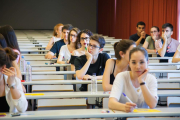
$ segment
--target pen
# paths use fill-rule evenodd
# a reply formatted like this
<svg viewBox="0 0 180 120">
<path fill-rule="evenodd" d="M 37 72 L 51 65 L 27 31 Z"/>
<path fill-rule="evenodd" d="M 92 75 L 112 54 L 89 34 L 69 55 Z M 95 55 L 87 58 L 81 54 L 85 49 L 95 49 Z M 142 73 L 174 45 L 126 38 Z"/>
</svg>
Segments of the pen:
<svg viewBox="0 0 180 120">
<path fill-rule="evenodd" d="M 125 96 L 123 97 L 127 97 L 125 98 L 131 103 L 133 103 L 126 95 L 125 93 L 121 93 Z"/>
</svg>

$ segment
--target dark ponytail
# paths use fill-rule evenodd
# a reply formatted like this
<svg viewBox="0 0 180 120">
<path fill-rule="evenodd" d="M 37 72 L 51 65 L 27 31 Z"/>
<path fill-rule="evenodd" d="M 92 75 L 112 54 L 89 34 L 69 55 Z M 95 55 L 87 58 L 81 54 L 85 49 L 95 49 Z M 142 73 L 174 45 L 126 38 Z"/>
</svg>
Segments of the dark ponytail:
<svg viewBox="0 0 180 120">
<path fill-rule="evenodd" d="M 0 59 L 1 57 L 0 62 L 0 67 L 3 67 L 1 66 L 6 65 L 7 67 L 8 68 L 12 66 L 12 61 L 16 60 L 16 59 L 18 55 L 18 53 L 14 52 L 11 48 L 7 47 L 6 48 L 2 49 L 4 48 L 0 48 Z"/>
<path fill-rule="evenodd" d="M 4 48 L 7 47 L 6 41 L 3 35 L 1 33 L 0 36 L 0 47 Z"/>
</svg>

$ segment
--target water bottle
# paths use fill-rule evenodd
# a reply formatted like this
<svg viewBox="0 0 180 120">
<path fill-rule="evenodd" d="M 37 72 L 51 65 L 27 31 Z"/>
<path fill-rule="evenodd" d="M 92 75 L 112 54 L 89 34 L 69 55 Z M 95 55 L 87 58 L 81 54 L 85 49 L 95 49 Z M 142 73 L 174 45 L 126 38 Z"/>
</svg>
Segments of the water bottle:
<svg viewBox="0 0 180 120">
<path fill-rule="evenodd" d="M 32 80 L 32 69 L 30 65 L 30 62 L 27 62 L 26 69 L 26 81 L 28 82 Z"/>
<path fill-rule="evenodd" d="M 91 80 L 91 93 L 96 93 L 97 91 L 97 82 L 96 73 L 93 73 L 93 76 Z"/>
<path fill-rule="evenodd" d="M 24 57 L 25 56 L 21 56 L 20 63 L 20 70 L 21 72 L 25 72 L 26 71 L 26 67 L 25 62 L 26 64 Z"/>
</svg>

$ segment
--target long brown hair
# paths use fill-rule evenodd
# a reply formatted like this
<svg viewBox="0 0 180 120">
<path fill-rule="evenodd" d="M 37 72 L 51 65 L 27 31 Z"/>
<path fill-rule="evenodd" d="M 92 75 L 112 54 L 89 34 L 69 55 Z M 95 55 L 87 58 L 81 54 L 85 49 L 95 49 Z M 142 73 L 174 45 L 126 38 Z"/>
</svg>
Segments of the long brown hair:
<svg viewBox="0 0 180 120">
<path fill-rule="evenodd" d="M 53 36 L 57 36 L 57 34 L 56 29 L 57 31 L 59 27 L 64 25 L 61 23 L 58 24 L 54 26 Z"/>
<path fill-rule="evenodd" d="M 69 45 L 71 41 L 70 40 L 70 35 L 72 31 L 74 31 L 78 34 L 77 35 L 81 32 L 78 28 L 75 28 L 71 29 L 68 35 L 68 43 Z M 76 44 L 75 48 L 78 49 L 77 43 L 77 39 L 76 37 L 76 41 L 75 46 Z"/>
</svg>

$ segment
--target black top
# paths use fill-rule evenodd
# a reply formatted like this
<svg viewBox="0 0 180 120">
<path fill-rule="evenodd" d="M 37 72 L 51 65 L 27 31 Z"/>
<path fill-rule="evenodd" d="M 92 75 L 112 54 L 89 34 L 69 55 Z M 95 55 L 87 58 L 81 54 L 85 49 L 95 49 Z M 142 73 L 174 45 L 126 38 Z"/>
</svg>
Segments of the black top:
<svg viewBox="0 0 180 120">
<path fill-rule="evenodd" d="M 115 66 L 116 64 L 116 60 L 113 61 L 115 61 L 113 71 L 111 75 L 110 76 L 110 83 L 112 86 L 115 78 L 114 73 Z"/>
<path fill-rule="evenodd" d="M 109 56 L 107 53 L 99 53 L 97 61 L 93 64 L 90 64 L 90 65 L 86 74 L 91 75 L 93 75 L 93 73 L 96 73 L 97 77 L 99 75 L 103 75 L 106 62 L 110 57 Z M 82 55 L 82 56 L 76 58 L 74 62 L 75 68 L 75 70 L 80 70 L 85 64 L 87 62 L 86 55 Z M 82 84 L 82 86 L 78 89 L 81 91 L 87 91 L 87 84 Z"/>
<path fill-rule="evenodd" d="M 141 37 L 136 34 L 138 33 L 132 35 L 128 38 L 131 40 L 135 41 L 135 42 Z M 142 39 L 140 43 L 140 44 L 144 44 L 145 39 Z M 150 35 L 146 34 L 146 37 Z"/>
<path fill-rule="evenodd" d="M 107 53 L 99 53 L 97 61 L 93 64 L 90 64 L 90 65 L 86 74 L 91 75 L 93 75 L 93 73 L 96 73 L 97 77 L 99 75 L 103 75 L 104 70 L 106 62 L 110 57 L 109 56 Z M 86 55 L 82 55 L 82 56 L 76 58 L 74 62 L 75 68 L 76 70 L 80 70 L 85 64 L 87 62 Z"/>
<path fill-rule="evenodd" d="M 56 52 L 56 56 L 58 59 L 59 53 L 59 52 L 62 46 L 65 45 L 64 40 L 65 39 L 62 39 L 56 42 L 55 43 L 50 50 L 52 52 L 55 54 Z"/>
<path fill-rule="evenodd" d="M 0 97 L 0 104 L 1 104 L 0 108 L 0 112 L 9 112 L 9 106 L 6 100 L 6 97 L 4 96 L 2 97 Z"/>
<path fill-rule="evenodd" d="M 70 63 L 74 65 L 74 63 L 75 59 L 79 56 L 74 56 L 72 54 L 69 62 Z"/>
</svg>

